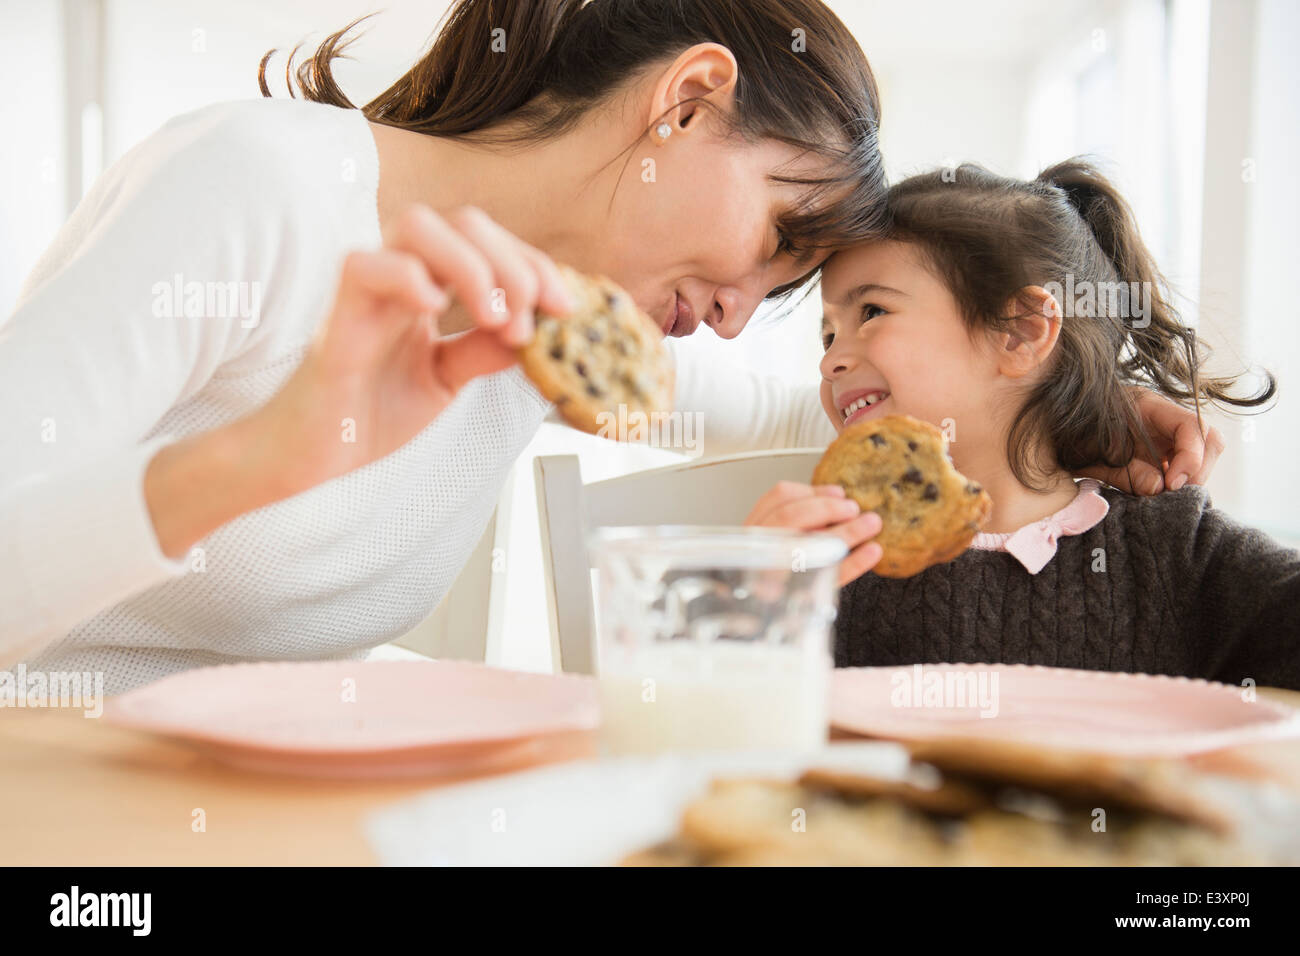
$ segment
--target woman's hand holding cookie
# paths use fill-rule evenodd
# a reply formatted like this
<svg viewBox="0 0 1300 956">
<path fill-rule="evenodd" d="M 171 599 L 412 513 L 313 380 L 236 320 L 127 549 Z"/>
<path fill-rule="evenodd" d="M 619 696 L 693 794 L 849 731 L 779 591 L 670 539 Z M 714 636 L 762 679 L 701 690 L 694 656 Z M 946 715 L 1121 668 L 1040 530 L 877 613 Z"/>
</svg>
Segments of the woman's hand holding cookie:
<svg viewBox="0 0 1300 956">
<path fill-rule="evenodd" d="M 881 546 L 870 540 L 881 531 L 881 518 L 873 512 L 861 513 L 857 503 L 846 497 L 844 489 L 837 485 L 810 485 L 782 480 L 760 498 L 745 521 L 746 526 L 777 527 L 807 532 L 824 532 L 840 537 L 850 547 L 850 553 L 840 564 L 840 586 L 846 585 L 871 569 L 881 559 Z"/>
<path fill-rule="evenodd" d="M 473 379 L 508 367 L 518 362 L 518 346 L 532 338 L 535 310 L 564 315 L 571 309 L 571 296 L 555 265 L 542 253 L 525 244 L 479 210 L 467 208 L 440 215 L 426 206 L 413 206 L 392 224 L 380 249 L 353 252 L 344 260 L 332 309 L 311 344 L 303 362 L 283 388 L 256 416 L 256 445 L 283 495 L 293 494 L 388 455 L 416 436 L 451 403 L 458 391 Z"/>
</svg>

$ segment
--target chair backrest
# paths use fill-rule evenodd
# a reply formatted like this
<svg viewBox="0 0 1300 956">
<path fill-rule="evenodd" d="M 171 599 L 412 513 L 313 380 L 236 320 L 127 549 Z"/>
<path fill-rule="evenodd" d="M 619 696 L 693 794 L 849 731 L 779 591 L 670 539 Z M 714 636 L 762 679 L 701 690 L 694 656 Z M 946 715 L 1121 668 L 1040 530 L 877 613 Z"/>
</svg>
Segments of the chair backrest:
<svg viewBox="0 0 1300 956">
<path fill-rule="evenodd" d="M 592 674 L 595 670 L 595 631 L 590 562 L 585 537 L 591 529 L 608 526 L 672 524 L 699 525 L 741 525 L 760 496 L 780 480 L 808 482 L 824 448 L 766 451 L 687 462 L 584 485 L 577 455 L 540 456 L 534 460 L 542 549 L 553 656 L 562 672 Z"/>
</svg>

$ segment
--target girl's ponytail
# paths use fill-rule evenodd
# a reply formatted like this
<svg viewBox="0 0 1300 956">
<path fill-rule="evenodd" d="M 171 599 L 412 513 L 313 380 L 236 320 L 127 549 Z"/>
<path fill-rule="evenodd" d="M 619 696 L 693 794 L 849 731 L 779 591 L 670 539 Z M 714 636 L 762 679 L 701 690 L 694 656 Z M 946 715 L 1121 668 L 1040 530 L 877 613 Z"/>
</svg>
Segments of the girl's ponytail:
<svg viewBox="0 0 1300 956">
<path fill-rule="evenodd" d="M 1256 395 L 1241 397 L 1231 393 L 1237 377 L 1208 377 L 1200 374 L 1209 352 L 1198 340 L 1194 329 L 1185 325 L 1172 304 L 1169 286 L 1141 238 L 1132 209 L 1115 188 L 1092 164 L 1077 158 L 1053 165 L 1039 174 L 1037 181 L 1058 188 L 1083 220 L 1124 295 L 1118 297 L 1128 307 L 1109 317 L 1121 324 L 1126 341 L 1120 355 L 1120 367 L 1126 379 L 1145 382 L 1172 399 L 1198 406 L 1202 399 L 1237 407 L 1256 407 L 1267 403 L 1276 393 L 1276 381 L 1269 372 L 1264 386 Z"/>
<path fill-rule="evenodd" d="M 1032 181 L 1011 179 L 970 164 L 911 177 L 890 189 L 891 236 L 922 245 L 973 329 L 1005 331 L 1010 303 L 1033 309 L 1023 297 L 1026 288 L 1046 288 L 1059 298 L 1063 316 L 1051 370 L 1028 393 L 1008 437 L 1008 458 L 1017 477 L 1029 487 L 1058 467 L 1075 472 L 1094 466 L 1125 467 L 1142 445 L 1153 462 L 1160 459 L 1137 411 L 1135 386 L 1143 386 L 1200 412 L 1201 401 L 1244 409 L 1263 405 L 1274 397 L 1277 383 L 1270 372 L 1256 395 L 1233 395 L 1236 376 L 1212 377 L 1202 374 L 1208 351 L 1178 316 L 1165 281 L 1138 232 L 1132 210 L 1108 180 L 1088 161 L 1072 159 L 1048 168 Z"/>
</svg>

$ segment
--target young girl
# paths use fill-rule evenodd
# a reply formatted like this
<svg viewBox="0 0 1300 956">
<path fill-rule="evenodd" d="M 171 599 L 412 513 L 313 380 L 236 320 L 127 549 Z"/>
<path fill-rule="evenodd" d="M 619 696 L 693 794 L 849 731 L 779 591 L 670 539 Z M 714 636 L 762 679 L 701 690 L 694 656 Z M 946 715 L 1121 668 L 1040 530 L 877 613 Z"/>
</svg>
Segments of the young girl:
<svg viewBox="0 0 1300 956">
<path fill-rule="evenodd" d="M 823 274 L 823 406 L 836 428 L 900 412 L 945 428 L 956 468 L 986 488 L 995 504 L 989 522 L 964 555 L 904 580 L 859 574 L 879 560 L 880 548 L 864 541 L 880 526 L 875 515 L 851 517 L 857 506 L 836 489 L 782 487 L 763 497 L 749 521 L 756 524 L 835 527 L 854 547 L 845 569 L 835 647 L 837 666 L 1001 662 L 1190 676 L 1300 688 L 1300 555 L 1213 509 L 1203 489 L 1193 484 L 1152 497 L 1133 497 L 1073 475 L 1088 467 L 1120 466 L 1142 452 L 1160 462 L 1134 410 L 1132 385 L 1145 385 L 1183 404 L 1262 405 L 1276 392 L 1271 374 L 1258 395 L 1235 397 L 1232 379 L 1208 376 L 1194 332 L 1181 323 L 1126 203 L 1095 168 L 1069 160 L 1024 183 L 972 166 L 920 175 L 892 187 L 890 237 L 834 256 Z"/>
</svg>

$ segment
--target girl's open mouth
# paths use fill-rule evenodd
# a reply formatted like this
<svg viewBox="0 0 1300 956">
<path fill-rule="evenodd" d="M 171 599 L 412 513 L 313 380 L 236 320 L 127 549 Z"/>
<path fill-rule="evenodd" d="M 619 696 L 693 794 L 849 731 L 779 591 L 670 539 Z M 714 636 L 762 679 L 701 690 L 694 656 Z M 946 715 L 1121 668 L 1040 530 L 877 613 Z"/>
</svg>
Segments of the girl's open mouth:
<svg viewBox="0 0 1300 956">
<path fill-rule="evenodd" d="M 853 424 L 868 417 L 872 409 L 889 397 L 890 393 L 880 389 L 873 389 L 864 391 L 852 392 L 842 397 L 841 402 L 848 398 L 841 406 L 841 415 L 845 425 Z"/>
</svg>

